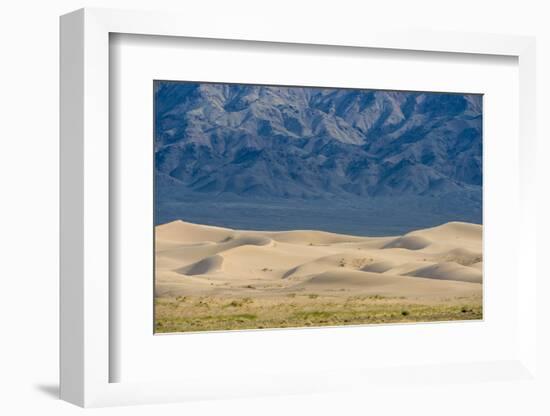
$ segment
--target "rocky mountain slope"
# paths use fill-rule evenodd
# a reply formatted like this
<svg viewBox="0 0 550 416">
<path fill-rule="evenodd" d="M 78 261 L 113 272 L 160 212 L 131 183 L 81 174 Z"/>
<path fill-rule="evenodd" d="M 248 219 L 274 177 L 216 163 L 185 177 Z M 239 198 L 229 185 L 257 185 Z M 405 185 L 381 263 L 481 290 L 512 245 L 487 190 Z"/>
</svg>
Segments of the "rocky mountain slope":
<svg viewBox="0 0 550 416">
<path fill-rule="evenodd" d="M 473 209 L 480 210 L 482 177 L 482 99 L 481 95 L 290 87 L 170 82 L 155 82 L 155 162 L 157 198 L 160 204 L 170 200 L 179 200 L 189 194 L 232 198 L 294 200 L 338 199 L 375 201 L 379 198 L 427 197 L 444 198 L 448 194 L 465 196 L 472 201 Z"/>
</svg>

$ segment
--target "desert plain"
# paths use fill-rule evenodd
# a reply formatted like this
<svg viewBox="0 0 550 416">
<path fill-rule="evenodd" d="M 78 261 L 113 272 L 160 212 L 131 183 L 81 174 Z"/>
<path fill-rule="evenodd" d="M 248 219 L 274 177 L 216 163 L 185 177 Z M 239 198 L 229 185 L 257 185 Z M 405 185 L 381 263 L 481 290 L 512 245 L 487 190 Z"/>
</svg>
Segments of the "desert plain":
<svg viewBox="0 0 550 416">
<path fill-rule="evenodd" d="M 308 230 L 276 231 L 247 231 L 176 221 L 155 227 L 155 329 L 157 333 L 274 328 L 333 326 L 385 323 L 472 320 L 482 318 L 482 225 L 462 222 L 451 222 L 431 228 L 414 231 L 401 236 L 367 237 Z"/>
</svg>

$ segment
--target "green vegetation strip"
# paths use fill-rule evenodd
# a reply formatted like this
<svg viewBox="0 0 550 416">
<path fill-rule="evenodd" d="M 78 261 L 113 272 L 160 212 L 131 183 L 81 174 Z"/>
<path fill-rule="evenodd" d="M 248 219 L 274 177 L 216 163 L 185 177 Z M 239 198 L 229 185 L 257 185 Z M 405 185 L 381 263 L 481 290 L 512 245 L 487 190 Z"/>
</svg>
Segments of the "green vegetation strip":
<svg viewBox="0 0 550 416">
<path fill-rule="evenodd" d="M 295 297 L 274 300 L 245 298 L 239 299 L 199 298 L 158 298 L 155 303 L 156 333 L 252 329 L 350 325 L 410 322 L 425 322 L 482 319 L 481 300 L 461 299 L 442 304 L 425 304 L 408 302 L 402 298 L 368 297 L 351 297 L 337 300 L 315 296 L 306 295 L 303 302 L 297 301 Z"/>
</svg>

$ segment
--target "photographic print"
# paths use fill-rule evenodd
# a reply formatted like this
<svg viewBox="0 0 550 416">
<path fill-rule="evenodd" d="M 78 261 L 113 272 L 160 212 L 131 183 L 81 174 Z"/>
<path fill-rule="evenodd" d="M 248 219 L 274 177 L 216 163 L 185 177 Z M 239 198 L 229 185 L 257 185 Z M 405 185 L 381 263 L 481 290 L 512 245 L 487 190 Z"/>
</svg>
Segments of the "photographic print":
<svg viewBox="0 0 550 416">
<path fill-rule="evenodd" d="M 471 320 L 482 319 L 482 112 L 482 98 L 480 94 L 171 81 L 154 81 L 155 333 L 159 333 Z"/>
</svg>

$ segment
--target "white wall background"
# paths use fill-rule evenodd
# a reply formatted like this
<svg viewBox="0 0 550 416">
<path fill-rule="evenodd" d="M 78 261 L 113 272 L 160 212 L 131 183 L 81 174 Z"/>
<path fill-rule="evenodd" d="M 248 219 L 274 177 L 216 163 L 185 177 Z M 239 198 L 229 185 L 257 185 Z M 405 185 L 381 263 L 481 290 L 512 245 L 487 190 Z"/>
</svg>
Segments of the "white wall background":
<svg viewBox="0 0 550 416">
<path fill-rule="evenodd" d="M 83 410 L 56 399 L 58 378 L 58 214 L 58 16 L 81 7 L 105 7 L 188 11 L 190 19 L 207 19 L 213 13 L 224 15 L 246 14 L 252 19 L 279 20 L 283 31 L 286 24 L 303 22 L 305 31 L 308 24 L 322 24 L 330 31 L 347 24 L 365 26 L 374 21 L 387 21 L 391 25 L 449 30 L 536 35 L 538 39 L 538 109 L 540 214 L 550 212 L 550 175 L 546 155 L 550 154 L 550 131 L 546 122 L 550 113 L 550 34 L 548 2 L 532 0 L 459 0 L 327 1 L 243 1 L 99 0 L 78 1 L 60 0 L 5 0 L 0 11 L 0 123 L 0 184 L 2 189 L 0 207 L 0 318 L 2 323 L 0 337 L 0 413 L 10 415 L 43 413 L 61 415 L 77 414 Z M 108 415 L 175 414 L 206 415 L 353 414 L 438 414 L 455 415 L 474 414 L 527 415 L 550 414 L 550 405 L 536 400 L 543 392 L 502 383 L 471 386 L 461 384 L 432 387 L 428 397 L 421 387 L 395 393 L 389 386 L 386 394 L 360 397 L 340 393 L 332 395 L 268 398 L 92 410 L 95 414 Z M 550 230 L 548 219 L 541 218 L 539 225 L 539 248 L 542 261 L 549 247 L 546 238 Z M 540 261 L 541 272 L 550 279 L 550 268 Z M 545 281 L 539 290 L 550 294 L 550 285 Z M 547 355 L 550 348 L 547 331 L 543 334 Z M 546 367 L 549 361 L 543 352 L 540 357 Z"/>
</svg>

